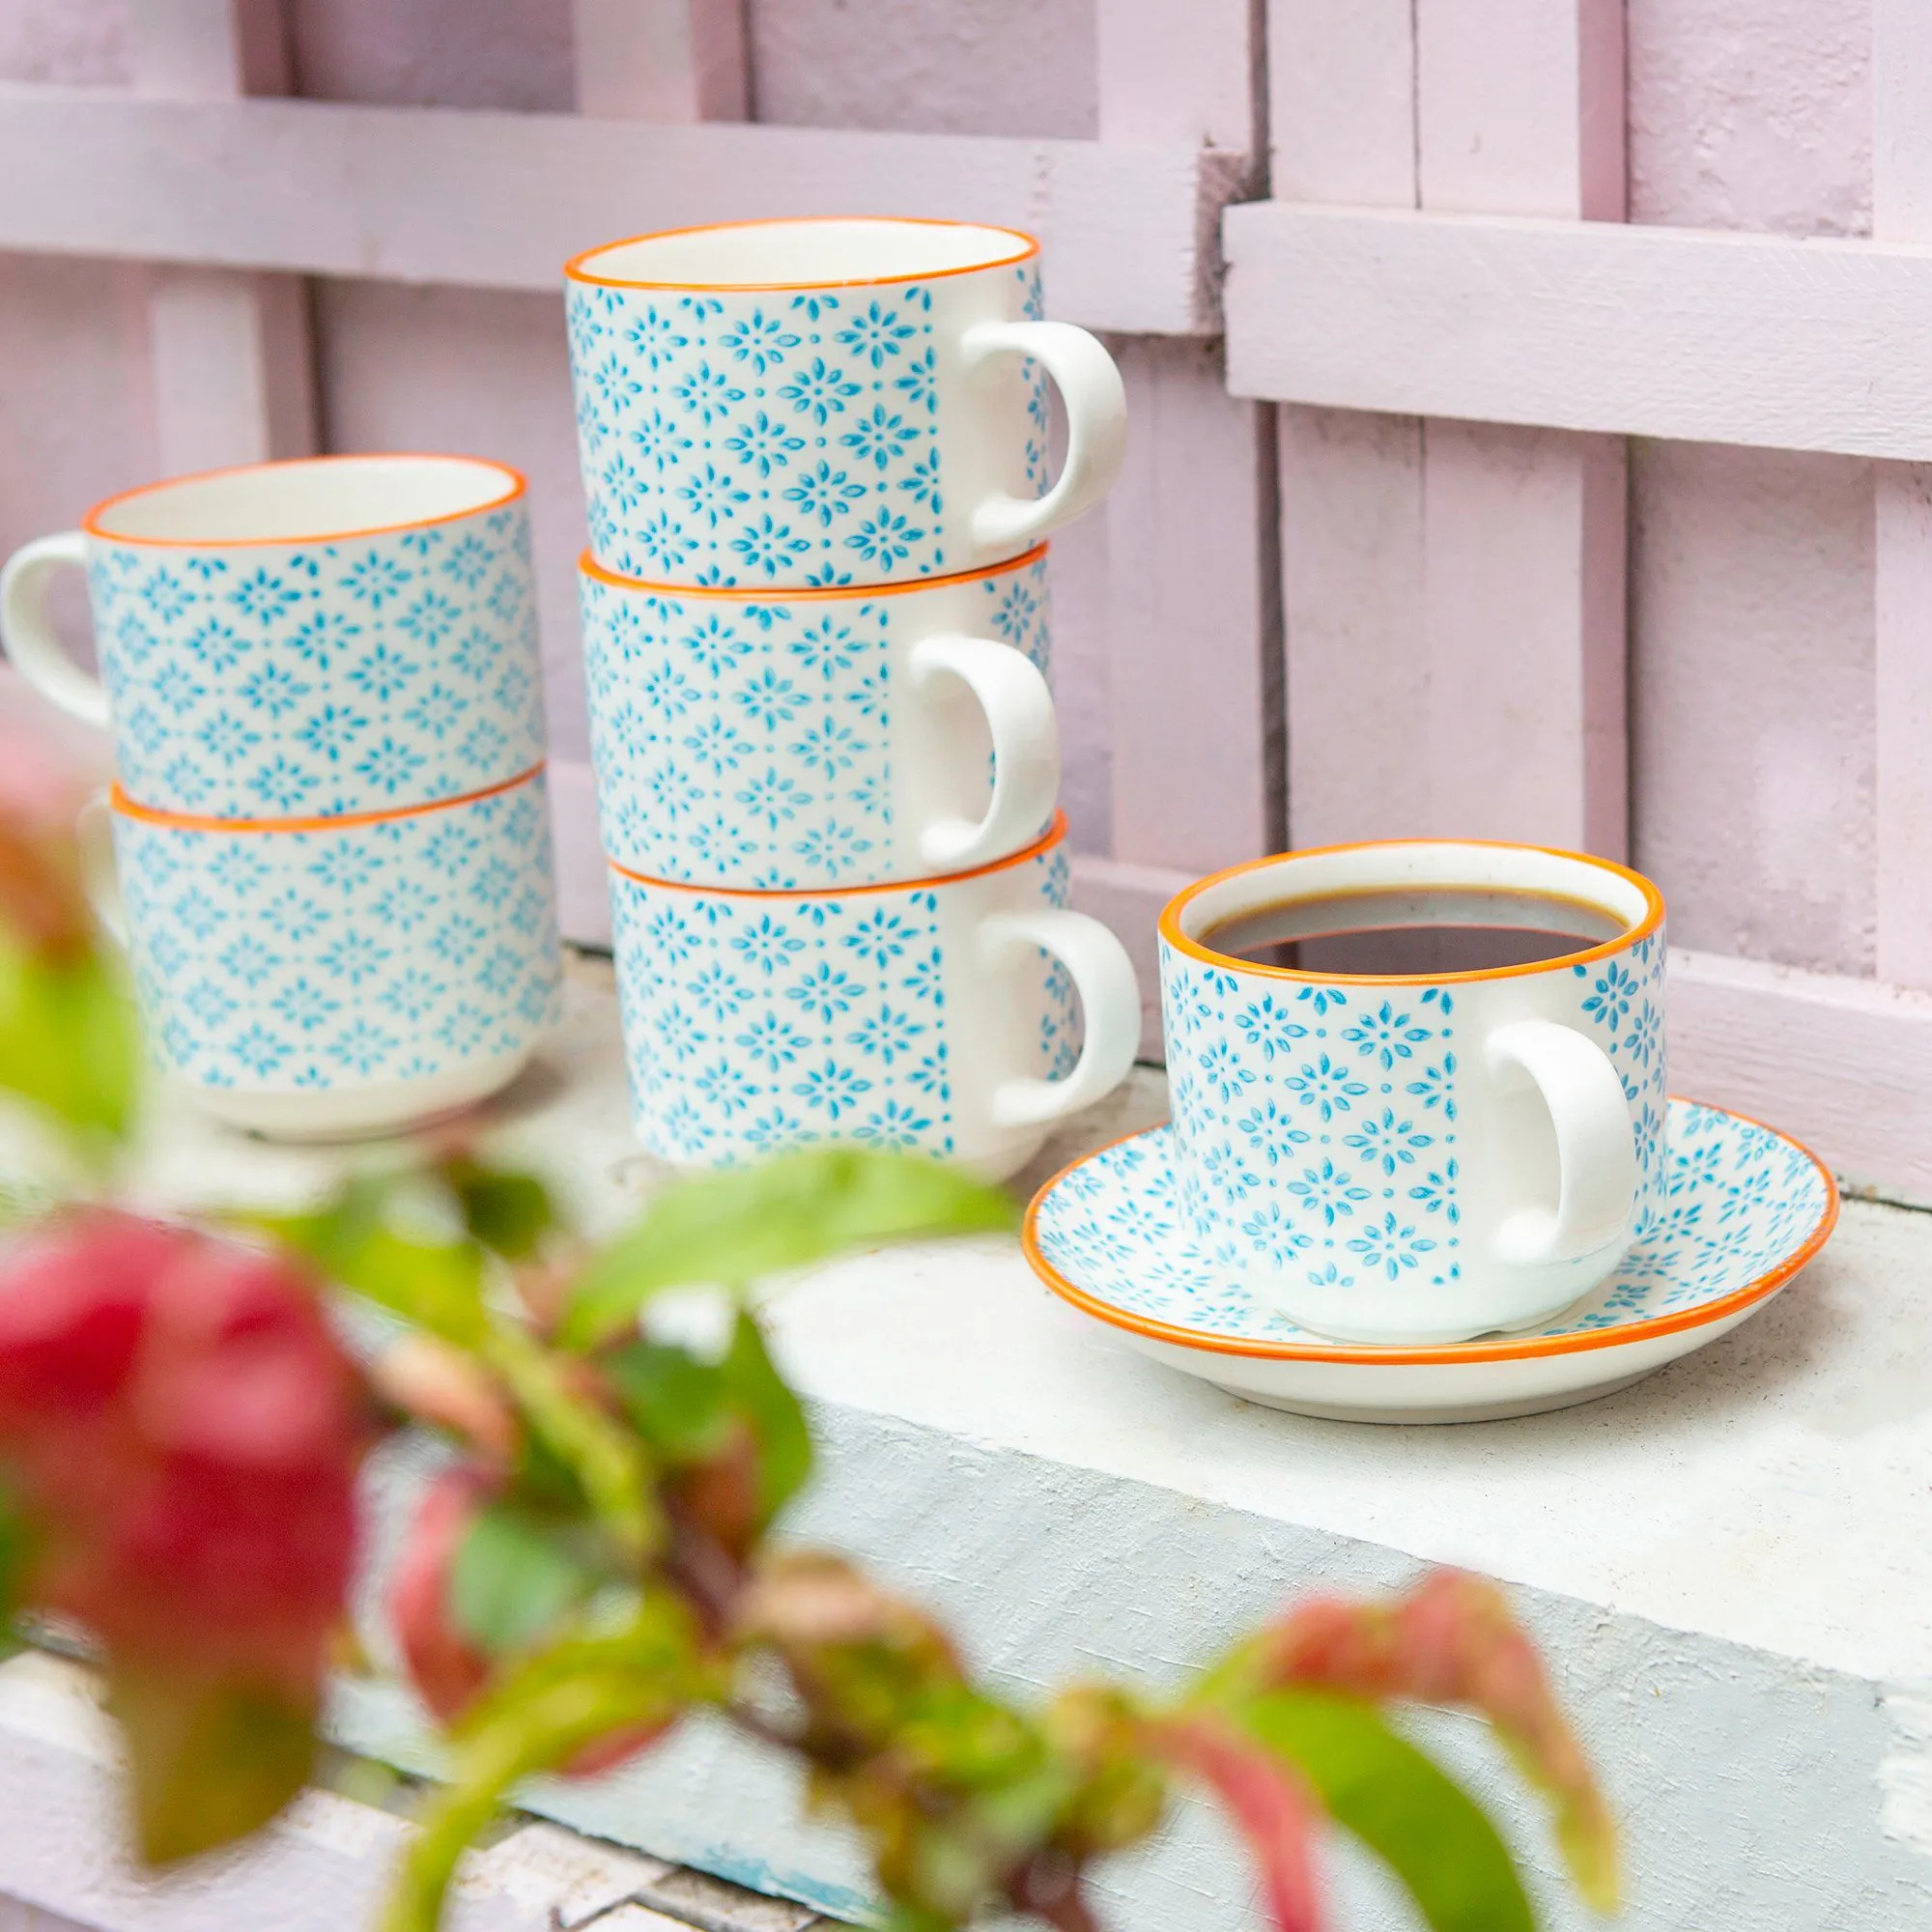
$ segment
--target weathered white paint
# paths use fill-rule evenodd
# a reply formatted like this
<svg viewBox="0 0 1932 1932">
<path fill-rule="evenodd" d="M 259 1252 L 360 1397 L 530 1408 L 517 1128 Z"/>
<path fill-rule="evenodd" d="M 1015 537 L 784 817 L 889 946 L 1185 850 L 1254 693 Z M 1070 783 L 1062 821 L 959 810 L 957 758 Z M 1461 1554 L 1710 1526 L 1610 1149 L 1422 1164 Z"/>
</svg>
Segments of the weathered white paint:
<svg viewBox="0 0 1932 1932">
<path fill-rule="evenodd" d="M 1313 1588 L 1385 1588 L 1427 1561 L 1461 1562 L 1512 1583 L 1606 1777 L 1632 1851 L 1632 1932 L 1750 1925 L 1757 1932 L 1917 1932 L 1932 1910 L 1932 1860 L 1881 1812 L 1918 1743 L 1889 1693 L 1932 1680 L 1932 1544 L 1919 1533 L 1932 1468 L 1932 1221 L 1854 1201 L 1834 1243 L 1799 1283 L 1724 1341 L 1604 1404 L 1513 1423 L 1415 1431 L 1319 1423 L 1249 1406 L 1137 1357 L 1044 1293 L 1009 1242 L 995 1239 L 853 1258 L 783 1287 L 768 1306 L 781 1354 L 812 1400 L 823 1450 L 820 1481 L 787 1533 L 846 1548 L 949 1617 L 973 1660 L 1018 1695 L 1100 1669 L 1164 1685 L 1289 1599 Z M 562 1822 L 849 1913 L 861 1904 L 861 1869 L 849 1841 L 799 1820 L 796 1784 L 770 1760 L 698 1723 L 647 1762 L 605 1782 L 545 1785 L 527 1803 Z M 652 1174 L 629 1141 L 610 995 L 578 974 L 554 1071 L 505 1103 L 505 1147 L 553 1170 L 601 1227 L 631 1211 Z M 1148 1856 L 1107 1876 L 1105 1916 L 1124 1932 L 1223 1932 L 1260 1922 L 1247 1873 L 1229 1844 L 1192 1813 Z M 179 1116 L 148 1147 L 140 1184 L 156 1200 L 290 1199 L 341 1156 L 242 1144 Z M 1423 1727 L 1501 1814 L 1558 1932 L 1589 1922 L 1554 1882 L 1537 1809 L 1466 1722 Z M 429 1763 L 412 1705 L 391 1690 L 346 1689 L 335 1719 L 346 1742 L 421 1768 Z M 1338 1853 L 1339 1924 L 1386 1932 L 1412 1922 L 1359 1861 Z M 1158 1116 L 1165 1096 L 1150 1074 L 1042 1162 Z M 381 1555 L 424 1463 L 411 1452 L 383 1459 Z"/>
<path fill-rule="evenodd" d="M 949 215 L 969 204 L 979 218 L 1038 232 L 1047 243 L 1055 314 L 1093 327 L 1153 333 L 1206 333 L 1216 321 L 1208 276 L 1218 198 L 1231 189 L 1225 165 L 1188 146 L 1104 148 L 1095 143 L 868 133 L 713 124 L 672 127 L 587 117 L 383 108 L 262 100 L 204 103 L 131 101 L 85 90 L 0 89 L 0 247 L 491 287 L 554 290 L 564 257 L 615 236 L 711 220 L 843 212 Z"/>
<path fill-rule="evenodd" d="M 1932 247 L 1823 238 L 1807 240 L 1591 223 L 1255 204 L 1232 208 L 1225 218 L 1231 382 L 1236 393 L 1352 408 L 1438 413 L 1477 420 L 1904 458 L 1932 455 L 1932 368 L 1916 351 L 1932 320 Z"/>
<path fill-rule="evenodd" d="M 136 1869 L 127 1842 L 120 1745 L 90 1673 L 62 1660 L 27 1652 L 0 1667 L 0 1888 L 12 1898 L 104 1932 L 210 1932 L 211 1927 L 274 1926 L 278 1932 L 337 1932 L 373 1923 L 396 1858 L 412 1829 L 401 1818 L 317 1789 L 305 1793 L 254 1841 L 164 1877 L 147 1878 Z M 533 1825 L 466 1861 L 449 1918 L 451 1932 L 573 1932 L 664 1873 L 664 1863 Z"/>
</svg>

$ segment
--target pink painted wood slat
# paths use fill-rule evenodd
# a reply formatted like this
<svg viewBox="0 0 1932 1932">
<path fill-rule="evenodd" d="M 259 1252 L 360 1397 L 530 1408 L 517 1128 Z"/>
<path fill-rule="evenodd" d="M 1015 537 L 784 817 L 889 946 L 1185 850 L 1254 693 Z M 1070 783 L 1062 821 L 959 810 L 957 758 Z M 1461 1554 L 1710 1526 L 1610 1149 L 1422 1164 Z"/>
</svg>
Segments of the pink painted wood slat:
<svg viewBox="0 0 1932 1932">
<path fill-rule="evenodd" d="M 1372 415 L 1289 406 L 1279 410 L 1280 541 L 1284 605 L 1289 837 L 1302 846 L 1413 834 L 1429 822 L 1429 682 L 1426 653 L 1422 425 L 1414 416 Z M 1278 199 L 1411 208 L 1416 194 L 1414 40 L 1411 0 L 1272 0 L 1269 12 L 1271 184 Z"/>
<path fill-rule="evenodd" d="M 1229 397 L 1220 347 L 1138 340 L 1114 345 L 1129 393 L 1130 438 L 1126 468 L 1104 511 L 1112 859 L 1081 861 L 1075 894 L 1117 929 L 1136 960 L 1149 1015 L 1142 1052 L 1154 1053 L 1158 1026 L 1154 925 L 1160 907 L 1185 878 L 1264 852 L 1281 841 L 1282 795 L 1271 410 Z M 1222 152 L 1229 181 L 1257 174 L 1261 15 L 1250 0 L 1198 0 L 1186 7 L 1149 8 L 1138 0 L 1100 0 L 1096 10 L 1099 129 L 1103 144 L 1184 143 Z"/>
<path fill-rule="evenodd" d="M 586 115 L 669 124 L 746 120 L 750 108 L 744 0 L 572 0 L 579 112 Z M 594 778 L 587 761 L 554 761 L 551 778 L 558 919 L 564 938 L 579 944 L 607 947 L 611 939 L 609 887 L 596 815 Z"/>
<path fill-rule="evenodd" d="M 1880 979 L 1904 987 L 1932 988 L 1932 465 L 1886 464 L 1874 468 L 1876 704 L 1876 964 Z M 1873 0 L 1874 158 L 1873 226 L 1876 239 L 1932 242 L 1932 120 L 1924 109 L 1932 84 L 1932 14 L 1917 0 Z"/>
<path fill-rule="evenodd" d="M 150 349 L 157 447 L 164 472 L 180 472 L 310 453 L 316 446 L 315 390 L 306 294 L 297 277 L 169 265 L 150 270 Z M 290 82 L 285 24 L 279 0 L 150 0 L 134 14 L 134 64 L 137 89 L 151 97 L 216 99 L 284 92 Z"/>
<path fill-rule="evenodd" d="M 1049 251 L 1055 314 L 1092 327 L 1136 333 L 1209 335 L 1219 327 L 1213 285 L 1220 207 L 1234 187 L 1226 162 L 1198 147 L 714 124 L 672 126 L 565 114 L 384 107 L 304 100 L 128 100 L 116 91 L 0 86 L 0 248 L 552 293 L 566 256 L 619 235 L 704 221 L 849 212 L 952 216 L 968 206 L 981 218 L 1039 233 Z"/>
<path fill-rule="evenodd" d="M 1624 853 L 1629 836 L 1623 697 L 1627 587 L 1626 490 L 1622 443 L 1514 427 L 1429 422 L 1424 429 L 1425 626 L 1431 695 L 1430 830 Z M 1624 213 L 1622 0 L 1416 0 L 1418 182 L 1421 208 L 1620 220 Z"/>
<path fill-rule="evenodd" d="M 573 0 L 578 108 L 581 113 L 668 123 L 748 119 L 746 21 L 743 0 Z"/>
</svg>

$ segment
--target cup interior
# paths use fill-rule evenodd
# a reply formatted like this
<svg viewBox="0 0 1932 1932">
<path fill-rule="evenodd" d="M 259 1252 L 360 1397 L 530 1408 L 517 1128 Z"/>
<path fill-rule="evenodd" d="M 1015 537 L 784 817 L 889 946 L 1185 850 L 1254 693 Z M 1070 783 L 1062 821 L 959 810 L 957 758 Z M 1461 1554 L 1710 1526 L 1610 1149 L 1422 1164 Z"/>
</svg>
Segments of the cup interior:
<svg viewBox="0 0 1932 1932">
<path fill-rule="evenodd" d="M 576 278 L 621 286 L 725 289 L 795 288 L 916 279 L 999 266 L 1026 259 L 1037 249 L 1033 239 L 1017 231 L 970 223 L 879 217 L 774 220 L 711 226 L 649 235 L 609 244 L 576 259 L 568 270 Z"/>
<path fill-rule="evenodd" d="M 1413 841 L 1328 849 L 1265 860 L 1207 880 L 1175 899 L 1162 923 L 1165 935 L 1184 950 L 1227 966 L 1306 980 L 1389 981 L 1464 979 L 1573 963 L 1627 943 L 1662 919 L 1662 898 L 1646 880 L 1607 862 L 1531 847 L 1450 841 Z"/>
<path fill-rule="evenodd" d="M 457 456 L 398 454 L 315 458 L 249 466 L 159 482 L 106 500 L 90 513 L 85 526 L 96 537 L 139 543 L 196 545 L 270 542 L 320 542 L 440 522 L 497 505 L 522 494 L 524 480 L 513 469 L 483 459 Z"/>
</svg>

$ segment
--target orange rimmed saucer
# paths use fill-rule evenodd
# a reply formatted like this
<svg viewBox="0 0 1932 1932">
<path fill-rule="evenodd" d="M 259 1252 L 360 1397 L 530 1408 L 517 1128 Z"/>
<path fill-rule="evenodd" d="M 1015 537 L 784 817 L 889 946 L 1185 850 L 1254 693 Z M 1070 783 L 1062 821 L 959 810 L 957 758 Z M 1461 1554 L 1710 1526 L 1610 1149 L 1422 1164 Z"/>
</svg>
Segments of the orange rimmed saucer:
<svg viewBox="0 0 1932 1932">
<path fill-rule="evenodd" d="M 1831 1176 L 1806 1149 L 1769 1127 L 1720 1109 L 1673 1098 L 1666 1122 L 1669 1182 L 1665 1205 L 1609 1282 L 1573 1308 L 1531 1331 L 1430 1347 L 1342 1345 L 1306 1332 L 1265 1306 L 1184 1232 L 1169 1160 L 1171 1127 L 1148 1129 L 1092 1153 L 1047 1182 L 1029 1208 L 1022 1238 L 1028 1260 L 1048 1287 L 1078 1311 L 1115 1329 L 1137 1350 L 1251 1401 L 1327 1418 L 1391 1422 L 1450 1422 L 1530 1414 L 1605 1396 L 1718 1339 L 1766 1303 L 1818 1253 L 1837 1221 L 1838 1194 Z"/>
</svg>

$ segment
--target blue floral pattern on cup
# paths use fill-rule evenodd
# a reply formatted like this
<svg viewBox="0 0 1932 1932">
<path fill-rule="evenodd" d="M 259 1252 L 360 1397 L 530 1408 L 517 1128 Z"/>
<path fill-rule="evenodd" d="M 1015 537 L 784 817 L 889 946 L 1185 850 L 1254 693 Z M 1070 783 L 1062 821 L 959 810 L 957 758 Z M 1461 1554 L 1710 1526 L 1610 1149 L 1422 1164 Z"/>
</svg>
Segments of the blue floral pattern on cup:
<svg viewBox="0 0 1932 1932">
<path fill-rule="evenodd" d="M 580 573 L 592 750 L 604 849 L 620 865 L 657 878 L 758 891 L 866 884 L 891 875 L 893 707 L 905 699 L 892 685 L 893 629 L 906 603 L 902 597 L 744 601 L 616 587 L 586 571 Z M 970 586 L 983 636 L 1013 644 L 1045 672 L 1050 643 L 1045 558 L 1043 554 L 1016 568 L 982 577 Z"/>
<path fill-rule="evenodd" d="M 89 547 L 89 586 L 102 673 L 112 702 L 118 776 L 131 799 L 157 810 L 263 820 L 413 807 L 485 788 L 529 770 L 543 758 L 545 730 L 526 509 L 519 501 L 458 519 L 330 543 L 171 548 L 97 539 Z"/>
<path fill-rule="evenodd" d="M 373 822 L 301 831 L 217 832 L 162 825 L 117 811 L 113 835 L 138 997 L 153 1053 L 194 1087 L 268 1093 L 325 1091 L 413 1079 L 527 1049 L 552 1026 L 560 1007 L 560 963 L 553 900 L 550 813 L 543 775 L 484 799 Z"/>
<path fill-rule="evenodd" d="M 1671 1099 L 1660 1133 L 1659 1194 L 1646 1227 L 1612 1276 L 1585 1300 L 1532 1332 L 1553 1337 L 1616 1327 L 1702 1308 L 1737 1293 L 1788 1263 L 1831 1210 L 1829 1183 L 1805 1151 L 1778 1134 L 1720 1110 Z M 1300 1327 L 1256 1293 L 1211 1244 L 1198 1239 L 1177 1183 L 1174 1130 L 1163 1125 L 1103 1150 L 1051 1183 L 1037 1204 L 1035 1237 L 1040 1257 L 1072 1286 L 1120 1312 L 1214 1338 L 1333 1348 L 1332 1342 Z"/>
<path fill-rule="evenodd" d="M 1378 1281 L 1445 1287 L 1461 1278 L 1465 1216 L 1459 1184 L 1459 1080 L 1465 1076 L 1456 1025 L 1461 987 L 1445 984 L 1304 982 L 1236 974 L 1162 945 L 1163 1004 L 1179 1170 L 1176 1200 L 1191 1236 L 1217 1266 L 1285 1274 L 1321 1289 L 1369 1288 Z M 1573 1025 L 1602 1047 L 1622 1078 L 1631 1112 L 1640 1181 L 1631 1223 L 1638 1240 L 1654 1230 L 1663 1196 L 1665 1080 L 1662 1021 L 1665 944 L 1661 928 L 1602 961 L 1553 968 L 1548 978 L 1575 981 Z"/>
<path fill-rule="evenodd" d="M 927 884 L 824 895 L 713 895 L 637 879 L 612 868 L 611 895 L 617 984 L 638 1133 L 650 1151 L 683 1164 L 726 1164 L 790 1147 L 828 1141 L 948 1155 L 959 1151 L 956 1085 L 961 1055 L 976 1045 L 955 1037 L 961 976 L 983 977 L 984 963 L 949 952 L 939 891 Z M 1081 1035 L 1071 976 L 1042 951 L 1033 986 L 1014 1003 L 1029 1036 L 1024 1060 L 1001 1072 L 1065 1078 L 1079 1057 Z M 1011 902 L 1065 908 L 1069 873 L 1062 841 L 1028 859 Z"/>
<path fill-rule="evenodd" d="M 592 552 L 611 570 L 641 580 L 705 585 L 867 584 L 961 571 L 980 559 L 956 554 L 942 513 L 948 500 L 933 286 L 926 281 L 746 292 L 626 288 L 571 279 L 565 296 Z M 1019 456 L 1030 494 L 1046 493 L 1049 410 L 1045 374 L 1026 363 L 1028 440 Z M 1017 278 L 1020 313 L 1035 320 L 1043 313 L 1037 262 L 984 271 Z"/>
</svg>

